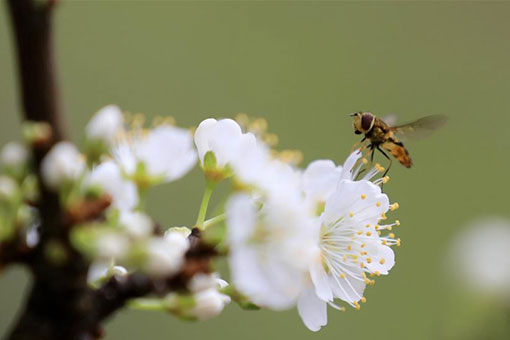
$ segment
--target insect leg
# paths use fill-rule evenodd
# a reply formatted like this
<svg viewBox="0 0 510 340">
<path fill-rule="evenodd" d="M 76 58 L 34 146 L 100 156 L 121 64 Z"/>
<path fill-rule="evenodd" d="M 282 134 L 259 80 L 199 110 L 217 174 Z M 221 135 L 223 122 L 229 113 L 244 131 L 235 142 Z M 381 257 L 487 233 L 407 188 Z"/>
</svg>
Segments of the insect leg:
<svg viewBox="0 0 510 340">
<path fill-rule="evenodd" d="M 371 152 L 370 161 L 371 165 L 373 162 L 374 155 L 375 151 L 375 147 L 374 144 L 370 144 L 369 149 L 370 147 Z M 377 149 L 379 149 L 380 150 L 378 146 Z"/>
<path fill-rule="evenodd" d="M 366 138 L 365 136 L 362 140 L 354 144 L 352 148 L 351 149 L 351 153 L 354 152 L 355 149 L 364 142 L 365 142 Z M 362 151 L 364 147 L 363 145 L 361 148 L 360 146 L 360 151 Z"/>
<path fill-rule="evenodd" d="M 377 145 L 377 149 L 389 160 L 389 164 L 388 167 L 383 174 L 382 178 L 383 176 L 384 178 L 389 171 L 392 165 L 393 160 L 378 146 Z"/>
</svg>

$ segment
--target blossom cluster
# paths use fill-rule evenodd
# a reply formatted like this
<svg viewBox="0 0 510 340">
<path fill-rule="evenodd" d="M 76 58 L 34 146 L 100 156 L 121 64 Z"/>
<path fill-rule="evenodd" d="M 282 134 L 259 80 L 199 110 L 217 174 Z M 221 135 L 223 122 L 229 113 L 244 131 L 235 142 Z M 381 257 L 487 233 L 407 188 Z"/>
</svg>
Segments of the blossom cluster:
<svg viewBox="0 0 510 340">
<path fill-rule="evenodd" d="M 305 325 L 314 332 L 327 324 L 327 306 L 345 311 L 344 303 L 358 309 L 365 300 L 364 291 L 367 285 L 373 285 L 375 277 L 388 274 L 395 262 L 392 246 L 401 244 L 391 231 L 400 222 L 386 223 L 386 213 L 399 207 L 397 203 L 391 204 L 380 186 L 389 179 L 380 177 L 381 166 L 370 168 L 358 150 L 352 153 L 341 167 L 330 160 L 315 160 L 304 169 L 296 167 L 296 153 L 275 151 L 276 136 L 267 133 L 264 121 L 251 121 L 243 115 L 238 121 L 230 119 L 205 119 L 194 131 L 175 126 L 171 121 L 161 119 L 151 128 L 146 128 L 140 116 L 126 116 L 117 106 L 109 105 L 97 112 L 86 127 L 86 140 L 81 151 L 71 142 L 60 142 L 53 146 L 41 163 L 41 184 L 30 170 L 29 154 L 23 144 L 9 143 L 1 151 L 0 200 L 5 203 L 0 211 L 0 241 L 22 230 L 33 247 L 38 243 L 38 212 L 30 206 L 41 186 L 57 193 L 62 207 L 73 213 L 72 244 L 90 260 L 89 281 L 91 286 L 98 287 L 111 276 L 122 277 L 134 272 L 141 272 L 155 279 L 169 278 L 183 270 L 192 230 L 196 230 L 222 256 L 228 256 L 230 284 L 220 278 L 218 273 L 197 273 L 188 281 L 186 291 L 173 292 L 162 298 L 140 299 L 132 302 L 133 308 L 162 309 L 184 318 L 201 320 L 217 315 L 232 299 L 244 307 L 284 310 L 296 307 Z M 185 227 L 172 227 L 165 230 L 146 213 L 146 194 L 151 187 L 175 181 L 186 175 L 197 163 L 204 175 L 206 185 L 196 221 Z M 221 213 L 216 216 L 208 216 L 209 200 L 219 182 L 232 181 L 232 190 Z M 79 219 L 82 203 L 102 197 L 108 201 L 108 208 L 101 216 L 90 219 Z"/>
</svg>

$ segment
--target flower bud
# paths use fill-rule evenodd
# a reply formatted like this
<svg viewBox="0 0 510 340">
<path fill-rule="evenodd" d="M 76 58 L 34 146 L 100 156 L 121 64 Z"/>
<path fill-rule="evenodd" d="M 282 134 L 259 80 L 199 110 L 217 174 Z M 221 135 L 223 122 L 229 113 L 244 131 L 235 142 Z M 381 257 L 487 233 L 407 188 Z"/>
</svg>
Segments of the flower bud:
<svg viewBox="0 0 510 340">
<path fill-rule="evenodd" d="M 142 238 L 151 234 L 153 228 L 153 224 L 151 219 L 147 215 L 137 212 L 132 212 L 126 211 L 121 213 L 119 222 L 122 227 L 132 236 L 136 238 Z"/>
<path fill-rule="evenodd" d="M 12 167 L 22 167 L 26 164 L 28 157 L 28 151 L 26 147 L 22 144 L 17 142 L 8 142 L 2 149 L 0 153 L 0 162 L 3 166 Z"/>
<path fill-rule="evenodd" d="M 123 127 L 124 122 L 120 108 L 114 105 L 108 105 L 99 110 L 88 123 L 86 127 L 86 135 L 89 140 L 99 140 L 103 142 L 107 145 L 111 145 L 118 133 Z"/>
<path fill-rule="evenodd" d="M 218 315 L 223 311 L 225 305 L 231 302 L 230 297 L 220 293 L 216 289 L 212 288 L 198 292 L 194 296 L 195 300 L 195 304 L 192 310 L 191 309 L 191 314 L 200 320 L 208 319 Z"/>
<path fill-rule="evenodd" d="M 85 168 L 84 159 L 75 146 L 69 142 L 59 142 L 53 147 L 43 160 L 41 165 L 42 177 L 47 186 L 52 189 L 57 189 L 62 185 L 77 180 L 83 172 Z"/>
<path fill-rule="evenodd" d="M 1 175 L 0 176 L 0 200 L 7 201 L 12 199 L 16 193 L 18 188 L 18 186 L 16 182 L 11 178 L 7 176 Z"/>
<path fill-rule="evenodd" d="M 177 232 L 173 232 L 165 235 L 164 238 L 154 238 L 150 240 L 147 245 L 147 259 L 143 269 L 151 275 L 157 277 L 162 277 L 176 273 L 182 266 L 184 259 L 184 255 L 189 247 L 189 243 L 185 236 Z"/>
<path fill-rule="evenodd" d="M 129 241 L 125 235 L 112 232 L 107 232 L 99 237 L 96 243 L 96 247 L 98 255 L 103 258 L 110 258 L 119 259 L 124 257 L 127 255 L 129 248 Z"/>
</svg>

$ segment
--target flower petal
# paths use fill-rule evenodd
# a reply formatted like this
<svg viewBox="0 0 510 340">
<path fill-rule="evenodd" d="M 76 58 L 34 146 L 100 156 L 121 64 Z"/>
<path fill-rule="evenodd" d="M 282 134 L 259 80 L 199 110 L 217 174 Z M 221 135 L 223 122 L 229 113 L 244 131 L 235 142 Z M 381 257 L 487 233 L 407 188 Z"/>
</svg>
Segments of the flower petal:
<svg viewBox="0 0 510 340">
<path fill-rule="evenodd" d="M 298 312 L 306 327 L 312 331 L 316 332 L 323 326 L 327 325 L 327 303 L 318 298 L 313 289 L 307 289 L 299 297 L 297 306 Z"/>
<path fill-rule="evenodd" d="M 339 181 L 340 180 L 341 170 L 337 168 L 334 162 L 330 160 L 317 160 L 310 163 L 303 174 L 303 189 L 308 199 L 319 202 L 323 202 L 334 192 Z"/>
<path fill-rule="evenodd" d="M 319 257 L 319 261 L 315 261 L 311 264 L 310 269 L 310 275 L 313 283 L 315 287 L 315 291 L 318 297 L 322 300 L 327 302 L 333 300 L 332 290 L 331 289 L 329 280 L 328 275 L 325 271 Z"/>
</svg>

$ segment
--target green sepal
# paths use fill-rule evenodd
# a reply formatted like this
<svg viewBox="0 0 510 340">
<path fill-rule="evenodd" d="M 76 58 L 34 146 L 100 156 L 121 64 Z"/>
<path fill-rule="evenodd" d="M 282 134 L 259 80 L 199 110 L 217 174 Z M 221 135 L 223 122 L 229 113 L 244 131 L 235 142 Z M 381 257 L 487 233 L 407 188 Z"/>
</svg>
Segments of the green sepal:
<svg viewBox="0 0 510 340">
<path fill-rule="evenodd" d="M 211 171 L 216 170 L 217 164 L 217 160 L 215 154 L 211 151 L 207 151 L 205 155 L 204 154 L 203 165 L 203 169 L 206 171 Z"/>
<path fill-rule="evenodd" d="M 246 310 L 260 310 L 261 308 L 257 305 L 250 301 L 247 297 L 243 295 L 238 291 L 231 285 L 229 285 L 219 290 L 222 293 L 229 296 L 234 301 L 243 309 Z"/>
</svg>

